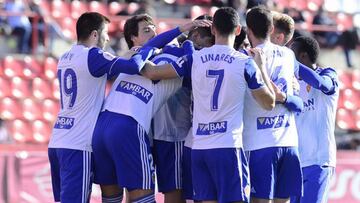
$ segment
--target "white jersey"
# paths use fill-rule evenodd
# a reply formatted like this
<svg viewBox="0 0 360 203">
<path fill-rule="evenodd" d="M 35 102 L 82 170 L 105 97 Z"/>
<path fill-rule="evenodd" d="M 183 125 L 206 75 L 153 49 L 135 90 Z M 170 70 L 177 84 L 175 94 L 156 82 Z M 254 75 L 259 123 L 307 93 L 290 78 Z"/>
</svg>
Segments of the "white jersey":
<svg viewBox="0 0 360 203">
<path fill-rule="evenodd" d="M 55 124 L 49 144 L 49 148 L 63 148 L 81 150 L 91 151 L 91 141 L 94 127 L 104 99 L 105 87 L 107 76 L 95 77 L 89 72 L 88 59 L 90 49 L 81 45 L 74 45 L 69 52 L 65 53 L 60 59 L 58 65 L 58 77 L 61 97 L 60 99 L 61 105 L 57 120 Z"/>
<path fill-rule="evenodd" d="M 122 72 L 132 74 L 137 73 L 147 59 L 150 57 L 151 49 L 145 50 L 140 53 L 133 56 L 131 60 L 123 59 L 112 55 L 96 47 L 90 48 L 80 45 L 73 45 L 69 52 L 65 53 L 59 60 L 57 73 L 60 92 L 60 103 L 61 108 L 58 114 L 58 117 L 53 129 L 52 136 L 49 143 L 49 148 L 62 148 L 79 150 L 92 151 L 91 146 L 92 136 L 96 121 L 104 101 L 105 87 L 107 77 L 112 77 Z"/>
<path fill-rule="evenodd" d="M 244 114 L 244 132 L 243 136 L 244 145 L 244 149 L 248 151 L 271 147 L 285 147 L 298 146 L 298 138 L 295 124 L 294 113 L 289 111 L 283 104 L 277 104 L 273 110 L 269 111 L 262 108 L 255 100 L 252 96 L 250 91 L 247 91 Z M 266 70 L 272 81 L 284 92 L 290 95 L 294 94 L 293 93 L 292 81 L 294 76 L 295 58 L 293 52 L 289 49 L 268 42 L 257 47 L 262 49 L 267 59 L 266 62 Z"/>
<path fill-rule="evenodd" d="M 182 87 L 172 96 L 166 102 L 155 115 L 153 118 L 154 126 L 154 139 L 159 140 L 171 142 L 180 141 L 184 141 L 191 126 L 190 103 L 191 105 L 190 98 L 191 94 L 191 90 L 185 87 Z"/>
<path fill-rule="evenodd" d="M 149 134 L 152 118 L 155 114 L 171 95 L 175 93 L 182 85 L 182 79 L 178 78 L 169 80 L 163 80 L 155 84 L 153 81 L 139 75 L 120 74 L 115 81 L 105 101 L 103 110 L 107 110 L 112 112 L 129 116 L 136 120 L 146 131 Z"/>
<path fill-rule="evenodd" d="M 188 68 L 191 68 L 192 87 L 194 100 L 193 125 L 193 132 L 192 149 L 237 148 L 242 147 L 243 115 L 244 101 L 245 91 L 248 85 L 253 89 L 262 88 L 263 82 L 259 76 L 259 72 L 253 60 L 247 56 L 226 45 L 214 45 L 214 46 L 197 51 L 193 54 L 179 60 L 175 68 L 179 75 Z"/>
<path fill-rule="evenodd" d="M 191 121 L 192 121 L 190 113 L 191 103 L 191 96 L 190 83 L 188 86 L 184 86 L 177 90 L 175 94 L 170 97 L 167 101 L 158 111 L 153 117 L 154 139 L 159 140 L 171 142 L 180 141 L 184 141 L 188 133 L 191 126 Z M 162 54 L 155 57 L 152 61 L 156 64 L 160 65 L 166 63 L 175 62 L 177 58 L 172 55 L 166 54 Z M 192 82 L 189 80 L 184 80 L 187 81 Z"/>
<path fill-rule="evenodd" d="M 335 89 L 331 94 L 326 94 L 319 90 L 312 87 L 302 80 L 300 80 L 300 96 L 304 102 L 304 110 L 296 116 L 296 123 L 299 136 L 299 149 L 301 164 L 302 167 L 313 165 L 325 165 L 335 167 L 336 165 L 336 143 L 334 134 L 335 126 L 335 121 L 337 105 L 339 94 L 339 90 L 336 84 Z M 337 84 L 338 79 L 335 71 L 330 71 L 335 74 L 327 75 Z M 316 72 L 321 74 L 323 69 L 318 68 Z"/>
</svg>

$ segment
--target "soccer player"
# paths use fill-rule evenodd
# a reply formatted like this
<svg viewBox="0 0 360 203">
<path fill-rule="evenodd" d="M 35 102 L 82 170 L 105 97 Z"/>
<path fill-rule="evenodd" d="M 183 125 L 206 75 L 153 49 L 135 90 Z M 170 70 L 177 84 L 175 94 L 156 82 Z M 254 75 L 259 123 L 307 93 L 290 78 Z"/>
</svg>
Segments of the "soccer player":
<svg viewBox="0 0 360 203">
<path fill-rule="evenodd" d="M 103 202 L 109 202 L 120 201 L 122 198 L 122 188 L 126 188 L 129 192 L 129 198 L 131 202 L 137 202 L 146 203 L 155 201 L 154 192 L 154 175 L 153 158 L 150 152 L 150 148 L 148 135 L 150 128 L 151 119 L 155 113 L 171 94 L 181 87 L 181 79 L 161 81 L 156 84 L 152 81 L 139 75 L 120 74 L 115 81 L 109 94 L 105 101 L 103 109 L 104 111 L 100 114 L 94 131 L 93 142 L 95 165 L 95 182 L 100 184 L 103 198 Z M 194 21 L 169 31 L 164 37 L 164 33 L 146 42 L 156 34 L 150 15 L 141 15 L 130 18 L 125 24 L 124 32 L 129 48 L 145 46 L 149 45 L 160 48 L 168 43 L 183 32 L 198 26 L 211 25 L 205 21 Z"/>
<path fill-rule="evenodd" d="M 336 145 L 334 133 L 336 112 L 339 94 L 338 79 L 336 71 L 332 68 L 322 68 L 316 65 L 316 63 L 319 53 L 319 45 L 315 39 L 310 37 L 297 37 L 290 46 L 294 52 L 297 59 L 300 63 L 298 75 L 300 83 L 300 97 L 303 99 L 305 108 L 302 113 L 296 115 L 296 123 L 299 136 L 299 149 L 301 164 L 303 175 L 304 193 L 302 197 L 299 196 L 291 200 L 292 203 L 308 203 L 306 202 L 318 203 L 327 202 L 328 193 L 330 186 L 330 181 L 334 173 L 336 162 Z"/>
<path fill-rule="evenodd" d="M 247 162 L 242 149 L 243 107 L 245 94 L 247 87 L 251 89 L 252 96 L 257 100 L 262 107 L 269 110 L 275 106 L 275 96 L 269 79 L 264 68 L 264 64 L 259 51 L 255 49 L 251 51 L 259 65 L 259 69 L 253 59 L 237 51 L 233 47 L 236 35 L 240 34 L 239 16 L 233 8 L 224 7 L 216 11 L 213 18 L 212 32 L 215 36 L 215 45 L 198 51 L 191 55 L 184 56 L 174 64 L 175 74 L 191 76 L 194 101 L 194 109 L 191 158 L 194 199 L 203 202 L 240 202 L 247 201 L 250 190 L 248 179 L 248 173 Z M 151 69 L 164 77 L 174 77 L 174 72 L 166 66 L 154 68 L 147 66 L 145 70 Z"/>
<path fill-rule="evenodd" d="M 188 78 L 184 78 L 183 85 L 175 94 L 168 99 L 168 100 L 155 115 L 153 119 L 154 128 L 153 149 L 154 162 L 156 167 L 157 182 L 159 192 L 164 193 L 164 199 L 165 203 L 177 203 L 184 202 L 184 199 L 192 199 L 192 189 L 188 191 L 188 188 L 192 188 L 190 184 L 186 184 L 189 180 L 182 177 L 186 171 L 183 171 L 183 153 L 184 141 L 190 129 L 192 120 L 190 113 L 191 103 L 191 82 Z M 204 47 L 208 47 L 214 45 L 214 37 L 211 33 L 210 27 L 199 27 L 190 31 L 188 37 L 194 44 L 195 49 L 199 50 Z M 164 49 L 165 54 L 157 55 L 152 61 L 157 65 L 170 62 L 174 60 L 173 55 L 178 56 L 183 56 L 184 54 L 181 48 L 174 48 L 170 49 Z M 206 19 L 212 21 L 212 17 L 207 15 L 197 17 L 196 20 Z M 185 191 L 182 196 L 182 189 L 185 188 Z M 166 54 L 170 52 L 174 55 Z M 191 169 L 189 175 L 191 178 Z M 186 185 L 182 184 L 184 180 Z"/>
<path fill-rule="evenodd" d="M 108 30 L 109 19 L 99 13 L 89 12 L 81 15 L 76 23 L 77 43 L 59 59 L 58 68 L 57 72 L 60 90 L 60 103 L 61 108 L 50 139 L 48 152 L 51 168 L 52 182 L 54 198 L 56 202 L 88 202 L 90 197 L 92 180 L 92 152 L 91 141 L 96 119 L 100 111 L 104 100 L 106 80 L 121 73 L 138 74 L 145 62 L 153 53 L 152 49 L 145 49 L 127 60 L 114 56 L 109 53 L 102 50 L 107 42 L 109 41 Z"/>
<path fill-rule="evenodd" d="M 272 11 L 274 30 L 271 34 L 270 39 L 271 42 L 278 45 L 283 46 L 287 45 L 292 38 L 295 30 L 295 24 L 293 19 L 289 15 L 280 13 L 278 12 Z M 301 112 L 303 109 L 303 103 L 302 98 L 298 97 L 299 85 L 297 80 L 295 76 L 293 78 L 293 83 L 294 95 L 288 95 L 283 92 L 278 92 L 277 97 L 277 101 L 281 102 L 286 107 L 291 111 L 296 112 Z M 295 66 L 294 72 L 297 72 L 299 66 Z"/>
<path fill-rule="evenodd" d="M 274 30 L 271 34 L 271 42 L 278 45 L 282 46 L 286 46 L 292 38 L 295 30 L 295 25 L 294 21 L 289 15 L 273 11 L 272 12 L 273 18 Z"/>
<path fill-rule="evenodd" d="M 270 202 L 273 200 L 276 202 L 288 202 L 290 197 L 296 195 L 301 195 L 302 189 L 302 180 L 298 149 L 297 133 L 295 124 L 294 113 L 289 111 L 283 104 L 277 104 L 272 111 L 265 111 L 256 103 L 252 97 L 248 94 L 245 101 L 244 114 L 244 148 L 248 153 L 251 183 L 251 202 Z M 266 58 L 266 70 L 273 83 L 283 92 L 289 95 L 293 94 L 292 80 L 294 75 L 295 59 L 294 53 L 288 48 L 276 45 L 270 42 L 270 34 L 273 28 L 273 21 L 271 12 L 264 7 L 255 7 L 248 12 L 246 20 L 247 24 L 247 32 L 249 40 L 252 46 L 259 48 L 263 51 Z"/>
</svg>

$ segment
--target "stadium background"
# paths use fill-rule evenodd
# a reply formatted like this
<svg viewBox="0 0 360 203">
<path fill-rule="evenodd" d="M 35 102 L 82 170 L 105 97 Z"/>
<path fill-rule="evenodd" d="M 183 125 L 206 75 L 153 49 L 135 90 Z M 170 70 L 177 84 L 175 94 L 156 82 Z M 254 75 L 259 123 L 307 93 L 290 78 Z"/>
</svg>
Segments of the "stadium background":
<svg viewBox="0 0 360 203">
<path fill-rule="evenodd" d="M 182 0 L 94 1 L 46 0 L 16 0 L 24 5 L 25 11 L 7 11 L 3 6 L 8 0 L 0 0 L 0 136 L 0 203 L 35 203 L 52 202 L 50 174 L 47 156 L 47 144 L 59 107 L 59 89 L 56 77 L 56 70 L 57 58 L 75 42 L 76 33 L 75 28 L 76 19 L 85 11 L 96 11 L 108 16 L 111 20 L 110 30 L 111 44 L 108 48 L 111 52 L 119 54 L 127 50 L 126 44 L 122 36 L 122 29 L 125 21 L 129 15 L 145 11 L 155 17 L 158 32 L 162 32 L 188 21 L 204 13 L 213 14 L 219 6 L 230 4 L 238 9 L 241 16 L 246 9 L 246 1 L 241 0 L 245 5 L 238 7 L 233 3 L 237 0 Z M 335 177 L 332 183 L 329 197 L 331 203 L 345 203 L 360 202 L 360 66 L 359 36 L 360 22 L 360 0 L 254 0 L 248 0 L 247 5 L 254 3 L 262 3 L 274 10 L 286 12 L 296 18 L 297 34 L 315 35 L 322 47 L 319 63 L 323 66 L 335 67 L 338 72 L 340 80 L 340 96 L 337 113 L 336 124 L 336 138 L 338 145 L 338 164 Z M 31 20 L 31 36 L 28 41 L 30 49 L 25 52 L 16 48 L 19 42 L 17 33 L 9 24 L 7 20 L 9 16 L 26 17 Z M 322 25 L 314 25 L 313 20 L 322 6 L 328 21 Z M 93 202 L 100 202 L 100 192 L 98 187 L 93 187 Z M 337 38 L 334 42 L 329 38 L 316 35 L 319 31 Z M 351 62 L 346 62 L 345 53 L 348 49 L 351 55 Z M 158 193 L 158 201 L 162 198 Z M 301 14 L 302 18 L 297 18 Z"/>
</svg>

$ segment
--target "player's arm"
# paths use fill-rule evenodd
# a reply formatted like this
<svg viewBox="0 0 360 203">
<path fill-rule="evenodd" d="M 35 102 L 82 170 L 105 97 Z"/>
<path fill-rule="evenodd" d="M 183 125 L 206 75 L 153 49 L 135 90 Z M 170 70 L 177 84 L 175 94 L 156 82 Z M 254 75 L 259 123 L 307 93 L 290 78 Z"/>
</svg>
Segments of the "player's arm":
<svg viewBox="0 0 360 203">
<path fill-rule="evenodd" d="M 331 68 L 327 68 L 322 71 L 322 72 L 318 73 L 313 70 L 310 68 L 302 64 L 299 64 L 299 77 L 303 80 L 308 84 L 314 88 L 317 89 L 321 90 L 324 94 L 331 95 L 335 93 L 337 89 L 338 85 L 338 79 L 337 74 L 335 70 Z"/>
<path fill-rule="evenodd" d="M 196 27 L 207 27 L 211 26 L 211 21 L 207 20 L 195 20 L 190 22 L 173 29 L 160 34 L 149 40 L 144 46 L 148 46 L 152 47 L 161 48 L 163 47 L 174 39 L 182 33 L 188 31 L 195 28 Z"/>
<path fill-rule="evenodd" d="M 156 65 L 150 62 L 147 63 L 141 72 L 142 75 L 147 78 L 153 80 L 171 79 L 173 78 L 186 76 L 189 77 L 191 76 L 192 58 L 192 54 L 195 50 L 192 42 L 189 41 L 185 41 L 182 48 L 187 55 L 181 57 L 175 62 L 170 63 L 168 64 L 160 65 Z"/>
<path fill-rule="evenodd" d="M 245 66 L 245 70 L 244 75 L 245 79 L 247 82 L 248 86 L 251 90 L 253 96 L 258 103 L 261 107 L 267 110 L 272 110 L 275 106 L 275 94 L 269 78 L 267 75 L 263 61 L 261 58 L 259 50 L 253 50 L 252 53 L 254 57 L 254 58 L 257 62 L 257 64 L 255 63 L 253 59 L 249 59 Z"/>
<path fill-rule="evenodd" d="M 160 65 L 156 65 L 151 62 L 146 63 L 145 67 L 142 69 L 141 74 L 145 77 L 152 80 L 158 80 L 169 79 L 186 76 L 190 77 L 191 73 L 192 59 L 192 55 L 186 55 L 184 56 L 179 58 L 176 62 L 172 62 L 167 64 Z"/>
<path fill-rule="evenodd" d="M 155 50 L 153 47 L 144 47 L 137 53 L 133 55 L 130 59 L 126 59 L 118 57 L 113 56 L 113 55 L 98 48 L 93 48 L 89 50 L 88 61 L 89 72 L 95 77 L 100 77 L 106 74 L 109 76 L 108 79 L 121 73 L 134 74 L 138 74 L 145 64 L 145 63 L 153 54 Z"/>
<path fill-rule="evenodd" d="M 304 107 L 302 99 L 299 96 L 287 94 L 283 92 L 274 84 L 273 83 L 273 87 L 276 97 L 276 102 L 277 102 L 284 105 L 289 111 L 298 112 L 302 112 L 302 111 Z"/>
</svg>

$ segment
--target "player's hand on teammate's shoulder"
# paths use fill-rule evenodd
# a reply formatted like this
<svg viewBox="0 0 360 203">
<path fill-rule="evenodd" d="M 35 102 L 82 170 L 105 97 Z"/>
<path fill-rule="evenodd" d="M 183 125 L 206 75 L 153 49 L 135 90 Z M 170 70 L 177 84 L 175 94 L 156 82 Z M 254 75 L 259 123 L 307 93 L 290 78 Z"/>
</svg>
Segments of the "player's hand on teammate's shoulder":
<svg viewBox="0 0 360 203">
<path fill-rule="evenodd" d="M 210 27 L 212 24 L 213 23 L 209 20 L 194 20 L 190 22 L 183 25 L 179 26 L 180 31 L 183 32 L 189 31 L 198 27 Z"/>
<path fill-rule="evenodd" d="M 157 55 L 162 53 L 162 49 L 156 48 L 157 47 L 143 46 L 144 47 L 139 46 L 136 46 L 132 47 L 129 51 L 129 53 L 133 53 L 134 54 L 140 52 L 142 50 L 153 49 L 153 54 L 151 55 Z"/>
<path fill-rule="evenodd" d="M 264 53 L 261 49 L 257 48 L 252 48 L 248 50 L 248 52 L 252 57 L 256 63 L 259 67 L 260 68 L 262 68 L 266 62 L 265 54 Z"/>
</svg>

